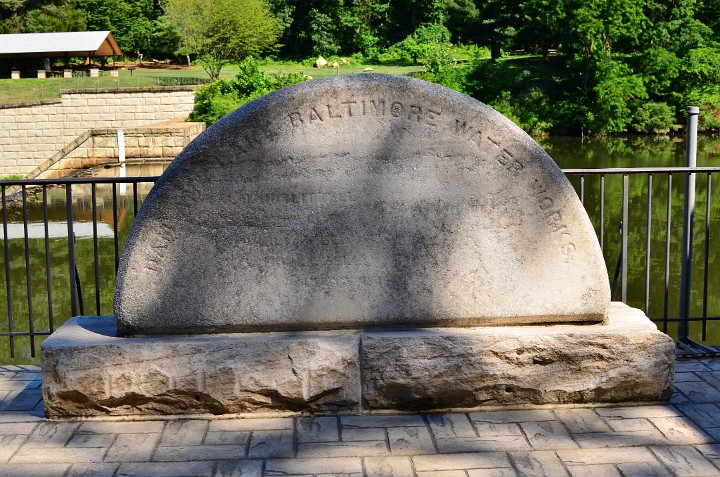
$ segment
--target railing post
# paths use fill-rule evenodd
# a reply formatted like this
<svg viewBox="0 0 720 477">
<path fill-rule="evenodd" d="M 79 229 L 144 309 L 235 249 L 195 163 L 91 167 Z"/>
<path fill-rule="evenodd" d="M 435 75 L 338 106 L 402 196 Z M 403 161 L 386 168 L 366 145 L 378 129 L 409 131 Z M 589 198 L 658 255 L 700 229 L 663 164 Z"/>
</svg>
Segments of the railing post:
<svg viewBox="0 0 720 477">
<path fill-rule="evenodd" d="M 680 306 L 679 315 L 680 319 L 678 327 L 678 340 L 683 341 L 688 340 L 689 330 L 690 300 L 693 245 L 694 214 L 695 204 L 695 173 L 690 172 L 686 177 L 684 209 L 681 274 Z M 686 167 L 696 167 L 697 145 L 697 133 L 699 108 L 695 106 L 688 106 L 686 153 Z"/>
<path fill-rule="evenodd" d="M 76 282 L 76 269 L 75 254 L 73 205 L 72 186 L 69 182 L 66 186 L 66 209 L 68 240 L 69 279 L 70 291 L 71 316 L 77 316 L 78 314 Z"/>
<path fill-rule="evenodd" d="M 118 128 L 117 131 L 118 155 L 118 163 L 124 164 L 126 160 L 124 129 Z"/>
<path fill-rule="evenodd" d="M 9 247 L 8 226 L 8 214 L 6 194 L 6 188 L 4 184 L 0 189 L 2 209 L 3 231 L 4 257 L 6 289 L 7 311 L 7 318 L 9 337 L 9 352 L 11 360 L 15 358 L 15 343 L 13 333 L 14 329 L 12 299 L 11 273 Z"/>
<path fill-rule="evenodd" d="M 629 217 L 629 174 L 624 174 L 623 177 L 622 200 L 622 211 L 621 234 L 621 300 L 623 303 L 627 303 L 627 285 L 628 263 L 628 239 Z"/>
<path fill-rule="evenodd" d="M 124 129 L 117 129 L 118 149 L 118 159 L 120 164 L 119 171 L 122 178 L 126 177 L 126 157 L 125 142 Z M 121 182 L 120 187 L 120 193 L 122 196 L 126 196 L 126 184 Z"/>
</svg>

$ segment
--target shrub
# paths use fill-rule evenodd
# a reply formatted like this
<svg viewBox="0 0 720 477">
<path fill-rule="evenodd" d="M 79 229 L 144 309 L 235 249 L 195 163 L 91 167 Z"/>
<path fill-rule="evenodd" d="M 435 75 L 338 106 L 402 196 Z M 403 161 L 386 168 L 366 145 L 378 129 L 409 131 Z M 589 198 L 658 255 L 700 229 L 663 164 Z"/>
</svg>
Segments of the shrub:
<svg viewBox="0 0 720 477">
<path fill-rule="evenodd" d="M 633 122 L 635 113 L 648 97 L 647 91 L 640 75 L 634 74 L 627 64 L 619 61 L 610 60 L 601 63 L 598 68 L 596 82 L 593 89 L 594 99 L 591 116 L 587 124 L 592 134 L 598 134 L 624 132 Z"/>
<path fill-rule="evenodd" d="M 698 129 L 701 131 L 716 131 L 720 130 L 720 88 L 712 87 L 708 87 L 701 91 L 695 91 L 690 95 L 686 104 L 699 106 L 700 110 L 698 121 Z"/>
<path fill-rule="evenodd" d="M 636 111 L 632 126 L 636 131 L 646 133 L 666 133 L 670 131 L 675 121 L 674 109 L 665 103 L 661 102 L 649 102 L 644 104 Z"/>
<path fill-rule="evenodd" d="M 431 44 L 427 49 L 424 59 L 425 68 L 427 72 L 437 75 L 448 69 L 452 69 L 455 67 L 456 61 L 452 53 L 452 47 L 448 44 Z"/>
<path fill-rule="evenodd" d="M 202 121 L 209 125 L 214 123 L 223 116 L 241 105 L 242 102 L 232 81 L 224 79 L 217 79 L 203 86 L 196 91 L 195 97 L 194 108 L 190 116 L 190 121 Z"/>
<path fill-rule="evenodd" d="M 304 81 L 306 77 L 300 73 L 280 74 L 273 73 L 267 74 L 260 70 L 257 62 L 251 58 L 247 58 L 239 63 L 239 71 L 234 80 L 218 79 L 198 89 L 196 93 L 194 109 L 190 116 L 192 121 L 203 121 L 209 126 L 238 107 L 253 99 L 280 88 Z"/>
<path fill-rule="evenodd" d="M 520 94 L 515 105 L 515 113 L 521 122 L 518 125 L 531 134 L 538 136 L 547 134 L 553 126 L 553 109 L 550 99 L 546 93 L 539 88 L 531 87 Z"/>
<path fill-rule="evenodd" d="M 465 88 L 467 93 L 477 99 L 486 103 L 490 103 L 501 96 L 507 89 L 524 78 L 523 72 L 519 68 L 514 68 L 505 61 L 501 61 L 476 58 L 471 65 L 466 76 Z"/>
<path fill-rule="evenodd" d="M 521 93 L 517 98 L 513 98 L 509 91 L 502 91 L 498 97 L 489 104 L 492 107 L 504 115 L 531 135 L 539 136 L 547 134 L 553 125 L 552 120 L 552 110 L 549 99 L 545 93 L 538 88 L 530 88 Z"/>
<path fill-rule="evenodd" d="M 259 64 L 252 58 L 246 58 L 238 64 L 239 70 L 235 78 L 234 87 L 240 96 L 245 97 L 253 96 L 259 93 L 264 94 L 268 89 L 268 78 L 259 68 Z"/>
</svg>

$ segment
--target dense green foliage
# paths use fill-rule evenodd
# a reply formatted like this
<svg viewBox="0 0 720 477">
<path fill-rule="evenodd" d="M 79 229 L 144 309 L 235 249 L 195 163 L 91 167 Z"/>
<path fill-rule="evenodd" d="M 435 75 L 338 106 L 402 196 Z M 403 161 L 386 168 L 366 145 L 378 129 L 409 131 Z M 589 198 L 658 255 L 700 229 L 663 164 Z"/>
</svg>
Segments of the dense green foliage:
<svg viewBox="0 0 720 477">
<path fill-rule="evenodd" d="M 222 66 L 234 60 L 264 53 L 276 43 L 281 30 L 278 20 L 270 14 L 262 0 L 169 0 L 167 6 L 167 17 L 177 28 L 181 47 L 185 52 L 197 55 L 199 62 L 212 79 L 218 79 Z"/>
<path fill-rule="evenodd" d="M 308 62 L 317 57 L 351 57 L 356 64 L 424 64 L 426 71 L 419 76 L 462 91 L 501 110 L 527 129 L 537 133 L 602 134 L 625 132 L 668 132 L 684 120 L 684 106 L 691 104 L 701 106 L 701 128 L 720 130 L 720 3 L 715 0 L 429 0 L 0 0 L 0 32 L 51 31 L 84 29 L 110 29 L 127 55 L 198 61 L 214 78 L 223 64 L 274 51 L 277 59 Z M 224 86 L 218 85 L 219 102 L 228 101 Z"/>
<path fill-rule="evenodd" d="M 195 107 L 190 119 L 194 121 L 206 122 L 209 126 L 238 107 L 253 99 L 280 88 L 304 81 L 306 77 L 297 73 L 283 75 L 272 73 L 268 74 L 260 71 L 258 64 L 253 58 L 249 57 L 239 63 L 239 71 L 234 80 L 218 79 L 196 90 Z"/>
</svg>

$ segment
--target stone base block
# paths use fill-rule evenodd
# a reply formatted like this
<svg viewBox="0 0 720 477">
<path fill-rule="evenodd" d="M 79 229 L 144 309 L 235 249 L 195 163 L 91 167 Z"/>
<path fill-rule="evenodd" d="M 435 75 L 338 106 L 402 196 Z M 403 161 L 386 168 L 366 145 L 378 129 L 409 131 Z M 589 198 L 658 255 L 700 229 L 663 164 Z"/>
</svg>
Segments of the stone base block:
<svg viewBox="0 0 720 477">
<path fill-rule="evenodd" d="M 192 414 L 353 414 L 387 411 L 424 411 L 509 406 L 656 402 L 668 399 L 673 391 L 674 342 L 658 330 L 641 311 L 613 302 L 607 325 L 570 325 L 377 331 L 315 332 L 119 338 L 115 334 L 115 319 L 109 316 L 72 318 L 43 343 L 42 357 L 43 392 L 46 416 L 53 418 L 78 416 Z"/>
</svg>

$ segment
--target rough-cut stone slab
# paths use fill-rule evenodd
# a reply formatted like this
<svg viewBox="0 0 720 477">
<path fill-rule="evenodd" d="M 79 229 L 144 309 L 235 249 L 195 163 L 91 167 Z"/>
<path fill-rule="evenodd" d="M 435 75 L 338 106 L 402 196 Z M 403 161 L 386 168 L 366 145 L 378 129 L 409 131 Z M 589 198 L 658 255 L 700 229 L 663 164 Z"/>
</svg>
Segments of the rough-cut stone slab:
<svg viewBox="0 0 720 477">
<path fill-rule="evenodd" d="M 278 411 L 301 412 L 357 412 L 359 399 L 358 334 L 332 334 L 320 332 L 314 335 L 271 334 L 263 335 L 249 334 L 159 338 L 117 338 L 114 317 L 73 317 L 42 343 L 43 396 L 46 416 L 129 415 L 210 413 L 257 413 Z"/>
<path fill-rule="evenodd" d="M 556 164 L 529 136 L 496 111 L 460 93 L 410 78 L 380 75 L 349 75 L 304 83 L 271 93 L 235 111 L 200 135 L 168 168 L 144 203 L 125 244 L 116 286 L 115 313 L 121 335 L 341 329 L 383 326 L 460 326 L 603 321 L 609 301 L 608 277 L 596 236 L 575 192 Z"/>
<path fill-rule="evenodd" d="M 640 311 L 619 303 L 612 303 L 608 326 L 503 327 L 480 329 L 453 330 L 439 329 L 409 332 L 379 332 L 362 335 L 363 400 L 368 409 L 420 410 L 500 405 L 648 401 L 669 399 L 672 393 L 674 370 L 674 341 L 664 334 Z"/>
<path fill-rule="evenodd" d="M 565 403 L 598 403 L 658 401 L 671 396 L 674 366 L 674 344 L 639 311 L 615 302 L 609 309 L 608 325 L 577 325 L 490 327 L 397 331 L 311 332 L 254 334 L 245 333 L 210 336 L 136 337 L 116 337 L 113 317 L 84 317 L 71 319 L 43 343 L 43 393 L 46 414 L 51 417 L 103 415 L 290 412 L 302 414 L 348 413 L 394 410 L 422 410 Z"/>
</svg>

